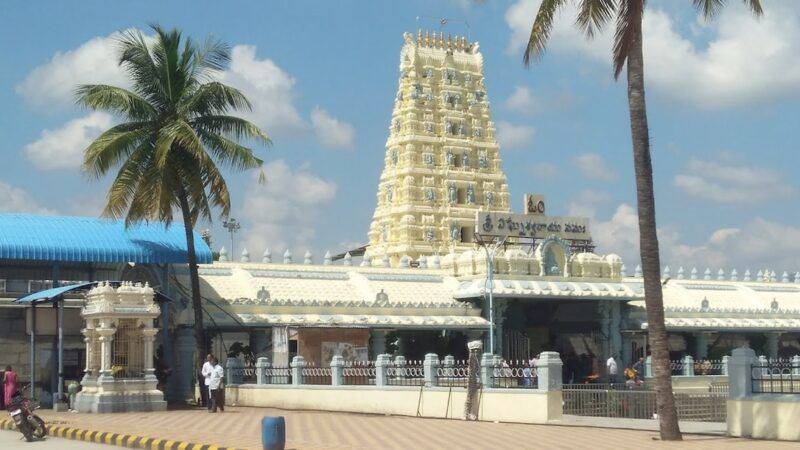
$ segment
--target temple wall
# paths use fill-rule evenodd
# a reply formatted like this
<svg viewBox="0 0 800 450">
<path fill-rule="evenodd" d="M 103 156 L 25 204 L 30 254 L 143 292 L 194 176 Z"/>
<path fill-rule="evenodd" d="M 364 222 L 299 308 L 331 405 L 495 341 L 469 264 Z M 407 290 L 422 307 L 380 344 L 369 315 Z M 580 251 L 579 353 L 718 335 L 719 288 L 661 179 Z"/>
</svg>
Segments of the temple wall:
<svg viewBox="0 0 800 450">
<path fill-rule="evenodd" d="M 414 417 L 418 415 L 430 418 L 449 418 L 462 419 L 466 397 L 466 389 L 431 388 L 407 387 L 387 387 L 381 388 L 353 386 L 332 387 L 328 386 L 304 386 L 300 388 L 289 386 L 275 386 L 242 385 L 226 387 L 226 401 L 228 405 L 276 408 L 294 410 L 313 410 L 410 416 Z M 478 416 L 481 421 L 528 423 L 545 423 L 562 419 L 562 391 L 545 392 L 520 389 L 507 390 L 492 389 L 482 391 Z"/>
<path fill-rule="evenodd" d="M 762 439 L 800 441 L 800 429 L 797 425 L 797 421 L 800 416 L 800 403 L 796 394 L 778 395 L 756 395 L 747 399 L 727 400 L 727 430 L 729 436 Z"/>
</svg>

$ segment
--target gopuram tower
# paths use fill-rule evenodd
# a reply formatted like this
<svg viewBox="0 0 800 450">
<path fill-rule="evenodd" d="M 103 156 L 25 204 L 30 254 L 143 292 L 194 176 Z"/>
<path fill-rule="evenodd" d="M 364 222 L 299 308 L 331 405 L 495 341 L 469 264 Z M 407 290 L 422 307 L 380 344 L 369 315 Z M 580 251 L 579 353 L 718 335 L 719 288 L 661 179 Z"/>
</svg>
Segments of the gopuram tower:
<svg viewBox="0 0 800 450">
<path fill-rule="evenodd" d="M 364 260 L 376 266 L 388 263 L 395 268 L 406 256 L 408 261 L 437 254 L 456 253 L 473 248 L 474 227 L 477 210 L 510 212 L 507 181 L 503 171 L 484 82 L 483 59 L 478 43 L 469 43 L 466 38 L 418 32 L 416 39 L 409 33 L 404 34 L 405 42 L 401 50 L 399 83 L 386 145 L 385 162 L 377 194 L 377 204 L 369 232 L 369 245 Z"/>
</svg>

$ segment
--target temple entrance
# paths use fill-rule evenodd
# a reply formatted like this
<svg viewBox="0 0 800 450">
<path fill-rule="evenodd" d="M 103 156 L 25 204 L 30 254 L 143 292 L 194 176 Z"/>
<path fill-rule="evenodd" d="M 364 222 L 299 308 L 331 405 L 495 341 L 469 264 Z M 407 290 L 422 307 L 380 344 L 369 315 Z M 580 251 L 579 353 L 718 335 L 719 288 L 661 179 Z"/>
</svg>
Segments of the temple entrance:
<svg viewBox="0 0 800 450">
<path fill-rule="evenodd" d="M 561 355 L 564 365 L 564 383 L 580 383 L 594 380 L 600 373 L 601 358 L 605 353 L 603 346 L 606 339 L 602 336 L 597 302 L 560 300 L 509 300 L 504 314 L 502 357 L 511 360 L 528 359 L 544 351 L 555 351 Z"/>
</svg>

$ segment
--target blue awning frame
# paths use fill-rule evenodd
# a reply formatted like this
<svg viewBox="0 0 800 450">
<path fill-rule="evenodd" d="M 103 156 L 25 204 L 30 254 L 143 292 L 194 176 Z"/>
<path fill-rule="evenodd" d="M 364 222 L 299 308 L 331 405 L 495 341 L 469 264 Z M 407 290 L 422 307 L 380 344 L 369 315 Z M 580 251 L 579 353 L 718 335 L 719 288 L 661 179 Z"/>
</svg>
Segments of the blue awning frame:
<svg viewBox="0 0 800 450">
<path fill-rule="evenodd" d="M 52 288 L 36 292 L 14 300 L 15 303 L 28 304 L 32 304 L 49 303 L 54 301 L 60 296 L 71 291 L 83 289 L 97 285 L 101 281 L 90 282 L 61 286 Z M 155 295 L 158 300 L 171 302 L 174 300 L 156 289 Z M 111 281 L 108 283 L 117 285 L 121 283 L 120 281 Z"/>
<path fill-rule="evenodd" d="M 16 303 L 45 303 L 53 301 L 59 296 L 71 291 L 95 285 L 98 282 L 89 282 L 85 283 L 75 284 L 56 287 L 29 294 L 14 301 Z"/>
</svg>

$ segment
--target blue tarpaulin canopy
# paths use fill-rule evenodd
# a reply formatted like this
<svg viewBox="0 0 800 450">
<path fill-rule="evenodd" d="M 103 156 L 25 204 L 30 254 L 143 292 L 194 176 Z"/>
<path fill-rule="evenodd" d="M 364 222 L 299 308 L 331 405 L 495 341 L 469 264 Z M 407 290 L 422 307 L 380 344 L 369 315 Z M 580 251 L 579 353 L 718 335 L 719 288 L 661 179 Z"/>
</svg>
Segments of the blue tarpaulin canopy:
<svg viewBox="0 0 800 450">
<path fill-rule="evenodd" d="M 119 263 L 163 264 L 188 263 L 185 229 L 181 223 L 174 223 L 167 227 L 162 223 L 137 223 L 126 228 L 124 221 L 110 219 L 68 216 L 47 216 L 24 214 L 0 214 L 0 260 L 20 260 L 58 262 Z M 194 232 L 194 245 L 198 263 L 212 263 L 212 253 L 204 241 Z"/>
</svg>

